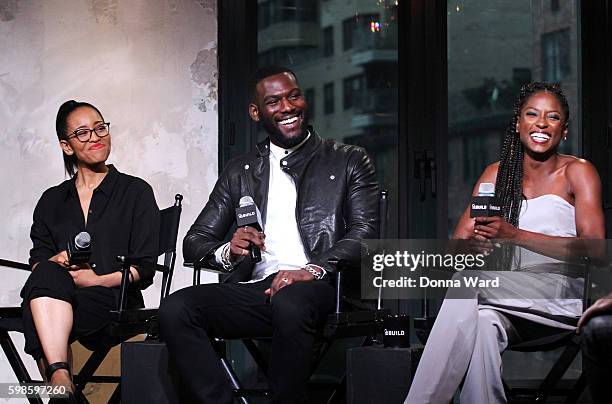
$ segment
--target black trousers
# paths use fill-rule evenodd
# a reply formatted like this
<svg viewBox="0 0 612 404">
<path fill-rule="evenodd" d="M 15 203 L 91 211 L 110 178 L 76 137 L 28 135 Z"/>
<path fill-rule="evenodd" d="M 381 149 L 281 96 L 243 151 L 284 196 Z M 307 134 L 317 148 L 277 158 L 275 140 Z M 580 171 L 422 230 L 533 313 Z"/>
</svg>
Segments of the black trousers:
<svg viewBox="0 0 612 404">
<path fill-rule="evenodd" d="M 592 398 L 594 404 L 610 403 L 612 399 L 612 384 L 609 382 L 612 374 L 612 314 L 606 314 L 591 318 L 583 328 L 581 332 L 581 338 L 583 358 L 583 364 Z"/>
<path fill-rule="evenodd" d="M 65 268 L 52 261 L 43 261 L 38 264 L 36 268 L 30 275 L 21 292 L 22 302 L 22 316 L 25 340 L 25 352 L 31 355 L 37 360 L 45 356 L 40 343 L 30 309 L 30 300 L 40 297 L 49 297 L 65 301 L 71 304 L 73 308 L 73 326 L 69 343 L 78 340 L 91 351 L 108 345 L 112 346 L 120 341 L 102 332 L 103 328 L 110 322 L 110 311 L 117 308 L 118 290 L 100 286 L 81 288 L 77 288 L 71 276 Z"/>
<path fill-rule="evenodd" d="M 263 281 L 247 284 L 209 284 L 190 287 L 177 291 L 163 300 L 160 310 L 161 333 L 178 370 L 190 403 L 233 403 L 232 390 L 210 341 L 212 337 L 227 338 L 272 337 L 269 379 L 274 402 L 293 403 L 302 400 L 310 373 L 317 334 L 334 305 L 334 288 L 325 281 L 300 282 L 284 287 L 270 301 L 264 293 L 275 276 L 271 275 Z"/>
</svg>

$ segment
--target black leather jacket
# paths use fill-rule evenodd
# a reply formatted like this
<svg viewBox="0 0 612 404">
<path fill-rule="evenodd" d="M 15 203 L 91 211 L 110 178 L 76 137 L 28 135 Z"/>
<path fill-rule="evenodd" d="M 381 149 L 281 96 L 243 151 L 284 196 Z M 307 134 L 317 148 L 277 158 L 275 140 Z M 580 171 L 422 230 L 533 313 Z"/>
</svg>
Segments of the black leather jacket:
<svg viewBox="0 0 612 404">
<path fill-rule="evenodd" d="M 280 161 L 283 169 L 292 176 L 297 187 L 296 218 L 303 245 L 309 262 L 320 266 L 331 272 L 335 271 L 334 266 L 329 264 L 327 260 L 334 259 L 346 261 L 359 267 L 361 239 L 377 238 L 379 233 L 378 187 L 374 168 L 364 149 L 354 146 L 341 144 L 332 140 L 324 140 L 311 129 L 312 134 L 303 146 Z M 187 262 L 200 262 L 207 267 L 218 268 L 214 255 L 215 250 L 224 243 L 224 239 L 235 227 L 235 210 L 242 196 L 252 196 L 261 213 L 265 225 L 269 176 L 269 140 L 259 143 L 256 150 L 230 160 L 220 176 L 207 203 L 186 235 L 183 242 L 183 254 Z"/>
</svg>

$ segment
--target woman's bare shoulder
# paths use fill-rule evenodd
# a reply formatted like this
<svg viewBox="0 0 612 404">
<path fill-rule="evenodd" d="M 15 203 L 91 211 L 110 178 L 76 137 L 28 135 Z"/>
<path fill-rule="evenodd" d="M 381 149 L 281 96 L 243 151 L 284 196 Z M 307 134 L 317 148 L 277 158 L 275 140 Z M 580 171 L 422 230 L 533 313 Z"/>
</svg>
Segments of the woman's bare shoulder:
<svg viewBox="0 0 612 404">
<path fill-rule="evenodd" d="M 562 155 L 563 160 L 561 162 L 565 170 L 565 176 L 569 183 L 572 193 L 579 189 L 583 189 L 586 187 L 595 187 L 597 190 L 600 186 L 600 179 L 597 170 L 593 164 L 587 160 L 575 156 L 567 155 Z"/>
<path fill-rule="evenodd" d="M 597 170 L 593 164 L 587 160 L 576 156 L 570 155 L 560 155 L 561 159 L 561 165 L 565 168 L 567 176 L 571 176 L 590 175 L 597 174 Z"/>
</svg>

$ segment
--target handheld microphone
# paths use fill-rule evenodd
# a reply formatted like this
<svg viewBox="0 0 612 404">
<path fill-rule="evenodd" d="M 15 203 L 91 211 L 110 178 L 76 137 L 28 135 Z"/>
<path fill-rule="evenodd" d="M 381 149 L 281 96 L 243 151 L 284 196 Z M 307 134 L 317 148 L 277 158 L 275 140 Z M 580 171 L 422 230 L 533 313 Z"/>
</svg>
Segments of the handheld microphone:
<svg viewBox="0 0 612 404">
<path fill-rule="evenodd" d="M 236 217 L 237 227 L 242 227 L 246 226 L 254 228 L 261 232 L 263 228 L 260 212 L 253 200 L 252 196 L 243 196 L 239 202 L 239 206 L 236 210 Z M 249 247 L 250 255 L 253 262 L 257 263 L 261 261 L 261 253 L 260 248 L 251 243 Z"/>
<path fill-rule="evenodd" d="M 89 262 L 91 254 L 91 235 L 87 232 L 84 231 L 79 233 L 74 237 L 70 237 L 68 243 L 67 248 L 67 252 L 69 260 L 69 265 L 77 265 L 87 263 Z"/>
<path fill-rule="evenodd" d="M 495 196 L 495 185 L 491 183 L 481 183 L 479 186 L 478 196 L 472 196 L 470 208 L 470 218 L 479 217 L 490 217 L 501 216 L 501 206 L 498 200 Z"/>
</svg>

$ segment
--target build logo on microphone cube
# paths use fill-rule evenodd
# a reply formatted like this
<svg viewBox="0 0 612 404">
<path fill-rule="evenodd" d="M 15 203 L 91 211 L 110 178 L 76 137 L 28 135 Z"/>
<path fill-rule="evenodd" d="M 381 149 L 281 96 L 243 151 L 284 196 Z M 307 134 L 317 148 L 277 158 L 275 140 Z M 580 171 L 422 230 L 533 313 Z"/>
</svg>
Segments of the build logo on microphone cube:
<svg viewBox="0 0 612 404">
<path fill-rule="evenodd" d="M 236 208 L 236 215 L 237 227 L 250 226 L 256 228 L 260 231 L 262 230 L 259 224 L 258 215 L 256 205 L 252 204 L 242 207 Z"/>
<path fill-rule="evenodd" d="M 490 196 L 473 196 L 471 200 L 470 211 L 470 218 L 479 217 L 488 217 L 501 216 L 501 206 L 497 198 Z"/>
</svg>

